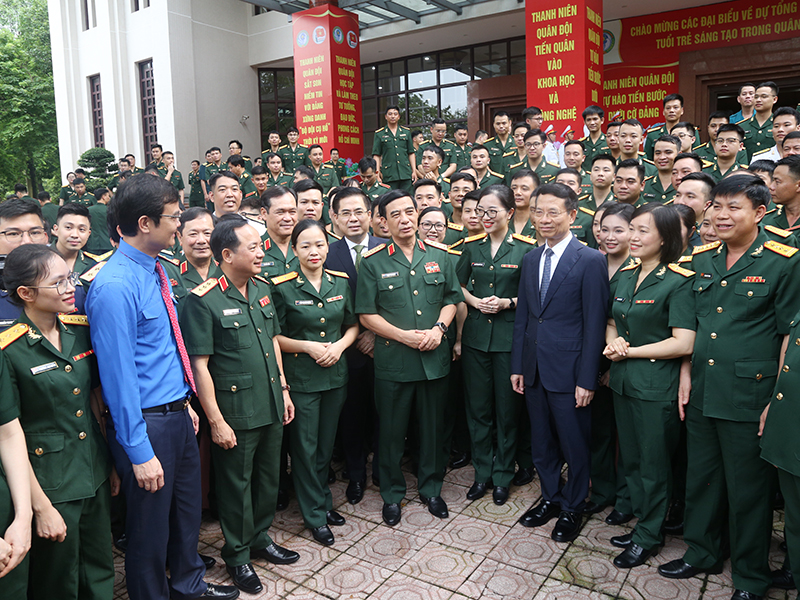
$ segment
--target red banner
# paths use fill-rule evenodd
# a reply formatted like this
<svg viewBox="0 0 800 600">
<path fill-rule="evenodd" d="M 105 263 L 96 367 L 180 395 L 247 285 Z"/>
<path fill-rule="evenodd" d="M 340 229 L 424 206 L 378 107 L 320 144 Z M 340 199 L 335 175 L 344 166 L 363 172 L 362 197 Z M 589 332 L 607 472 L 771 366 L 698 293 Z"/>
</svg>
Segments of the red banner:
<svg viewBox="0 0 800 600">
<path fill-rule="evenodd" d="M 600 103 L 602 99 L 601 91 L 603 67 L 602 38 L 602 0 L 581 0 L 564 5 L 563 0 L 526 0 L 527 104 L 541 107 L 545 123 L 553 124 L 559 133 L 568 125 L 576 127 L 581 120 L 581 113 L 586 106 Z"/>
<path fill-rule="evenodd" d="M 678 92 L 679 56 L 681 52 L 741 45 L 800 36 L 800 17 L 797 1 L 771 0 L 737 0 L 728 2 L 625 19 L 621 21 L 618 41 L 611 30 L 614 23 L 607 23 L 604 33 L 604 47 L 607 65 L 604 70 L 604 105 L 611 117 L 618 111 L 623 118 L 637 118 L 647 126 L 662 121 L 662 98 L 668 94 Z M 617 52 L 622 62 L 609 65 L 611 53 Z"/>
<path fill-rule="evenodd" d="M 319 144 L 324 148 L 326 157 L 334 147 L 339 149 L 341 158 L 358 161 L 363 155 L 360 52 L 359 47 L 359 23 L 356 15 L 332 5 L 324 5 L 293 14 L 294 62 L 297 126 L 300 132 L 300 143 L 306 145 Z"/>
</svg>

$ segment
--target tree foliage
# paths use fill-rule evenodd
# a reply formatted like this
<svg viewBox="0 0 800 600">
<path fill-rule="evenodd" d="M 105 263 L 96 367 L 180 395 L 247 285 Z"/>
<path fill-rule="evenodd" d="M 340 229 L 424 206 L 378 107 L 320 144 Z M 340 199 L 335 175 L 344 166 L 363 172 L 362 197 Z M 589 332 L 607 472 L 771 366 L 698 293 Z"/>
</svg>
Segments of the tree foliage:
<svg viewBox="0 0 800 600">
<path fill-rule="evenodd" d="M 111 172 L 116 171 L 114 164 L 116 159 L 112 152 L 103 148 L 91 148 L 83 153 L 78 160 L 78 165 L 87 171 L 86 182 L 86 190 L 92 190 L 102 187 L 107 187 L 112 178 Z"/>
</svg>

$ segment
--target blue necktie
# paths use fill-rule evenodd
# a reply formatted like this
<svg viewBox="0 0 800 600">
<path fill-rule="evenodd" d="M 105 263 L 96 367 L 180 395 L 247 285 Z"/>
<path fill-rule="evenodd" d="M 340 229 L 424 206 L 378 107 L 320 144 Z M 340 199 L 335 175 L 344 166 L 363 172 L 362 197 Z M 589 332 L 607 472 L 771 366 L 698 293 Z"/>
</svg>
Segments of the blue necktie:
<svg viewBox="0 0 800 600">
<path fill-rule="evenodd" d="M 548 247 L 545 251 L 545 259 L 541 284 L 540 289 L 540 304 L 543 306 L 549 286 L 551 278 L 551 258 L 554 254 L 554 251 Z"/>
</svg>

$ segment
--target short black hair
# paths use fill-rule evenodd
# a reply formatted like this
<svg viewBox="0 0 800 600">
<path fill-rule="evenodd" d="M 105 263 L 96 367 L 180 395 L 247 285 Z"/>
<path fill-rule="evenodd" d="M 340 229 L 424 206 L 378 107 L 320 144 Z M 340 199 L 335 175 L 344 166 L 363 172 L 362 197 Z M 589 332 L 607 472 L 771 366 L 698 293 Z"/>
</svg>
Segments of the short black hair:
<svg viewBox="0 0 800 600">
<path fill-rule="evenodd" d="M 706 188 L 706 194 L 709 195 L 711 191 L 715 186 L 716 182 L 713 177 L 712 177 L 706 173 L 700 172 L 694 172 L 688 174 L 681 179 L 680 184 L 686 181 L 698 181 L 704 184 Z"/>
<path fill-rule="evenodd" d="M 783 106 L 785 107 L 780 107 L 773 112 L 773 120 L 777 117 L 785 115 L 793 116 L 796 124 L 800 124 L 800 114 L 795 108 Z"/>
<path fill-rule="evenodd" d="M 535 128 L 529 130 L 524 137 L 524 141 L 534 137 L 538 137 L 543 144 L 547 143 L 547 136 L 541 129 Z"/>
<path fill-rule="evenodd" d="M 309 179 L 304 179 L 299 181 L 292 186 L 293 189 L 297 194 L 311 190 L 319 191 L 322 196 L 324 196 L 324 191 L 321 185 L 317 182 L 313 180 Z"/>
<path fill-rule="evenodd" d="M 537 173 L 532 170 L 528 168 L 519 169 L 511 175 L 511 182 L 513 183 L 515 180 L 523 178 L 531 178 L 534 183 L 534 185 L 537 189 L 541 184 L 541 180 Z"/>
<path fill-rule="evenodd" d="M 784 138 L 781 142 L 781 146 L 783 147 L 783 146 L 787 140 L 796 139 L 800 138 L 800 131 L 790 131 Z"/>
<path fill-rule="evenodd" d="M 487 152 L 488 153 L 489 151 L 487 147 L 482 144 L 475 144 L 471 147 L 470 152 L 470 154 L 478 150 L 483 150 Z"/>
<path fill-rule="evenodd" d="M 627 119 L 623 121 L 622 121 L 620 126 L 625 125 L 629 125 L 639 127 L 642 132 L 646 131 L 645 130 L 645 129 L 641 122 L 636 119 Z"/>
<path fill-rule="evenodd" d="M 730 114 L 725 111 L 713 111 L 709 116 L 708 121 L 709 125 L 711 121 L 715 119 L 726 119 L 729 123 L 730 119 Z"/>
<path fill-rule="evenodd" d="M 216 173 L 210 178 L 209 183 L 209 188 L 213 190 L 220 179 L 226 178 L 234 180 L 238 183 L 239 179 L 234 173 L 228 170 L 221 170 Z"/>
<path fill-rule="evenodd" d="M 24 184 L 19 183 L 14 185 L 14 191 L 15 193 L 20 192 L 27 194 L 27 186 Z"/>
<path fill-rule="evenodd" d="M 521 114 L 522 118 L 526 120 L 529 118 L 536 116 L 543 114 L 542 113 L 541 109 L 535 106 L 531 106 L 523 110 Z"/>
<path fill-rule="evenodd" d="M 585 145 L 580 141 L 576 139 L 575 139 L 567 141 L 564 145 L 565 149 L 570 146 L 579 146 L 583 153 L 585 154 Z"/>
<path fill-rule="evenodd" d="M 42 220 L 42 212 L 40 204 L 30 199 L 25 199 L 14 197 L 0 203 L 0 223 L 4 220 L 12 219 L 29 214 L 34 214 Z"/>
<path fill-rule="evenodd" d="M 493 120 L 499 117 L 506 117 L 510 119 L 510 117 L 509 113 L 503 110 L 497 112 L 493 115 L 492 120 Z"/>
<path fill-rule="evenodd" d="M 718 135 L 728 131 L 735 132 L 739 138 L 740 141 L 743 141 L 745 137 L 745 133 L 742 127 L 736 124 L 729 123 L 721 125 L 717 131 Z"/>
<path fill-rule="evenodd" d="M 496 197 L 507 211 L 514 210 L 516 206 L 513 193 L 510 188 L 502 184 L 494 184 L 482 189 L 480 195 L 480 200 L 489 195 L 492 195 Z"/>
<path fill-rule="evenodd" d="M 183 211 L 180 217 L 180 224 L 178 230 L 181 234 L 182 233 L 186 224 L 203 216 L 208 216 L 212 218 L 212 228 L 213 226 L 213 213 L 204 207 L 195 206 L 187 209 L 188 210 Z"/>
<path fill-rule="evenodd" d="M 312 168 L 305 165 L 301 165 L 295 168 L 294 173 L 298 173 L 298 172 L 302 174 L 306 177 L 310 179 L 315 180 L 316 178 L 316 174 Z"/>
<path fill-rule="evenodd" d="M 632 205 L 614 201 L 606 201 L 600 207 L 606 207 L 602 214 L 600 221 L 601 225 L 604 220 L 609 216 L 618 216 L 630 224 L 630 222 L 635 209 Z"/>
<path fill-rule="evenodd" d="M 98 201 L 107 193 L 111 193 L 109 189 L 105 187 L 101 187 L 94 190 L 93 194 Z"/>
<path fill-rule="evenodd" d="M 292 196 L 296 205 L 297 201 L 297 193 L 292 189 L 282 185 L 275 185 L 267 188 L 261 196 L 261 205 L 268 213 L 271 207 L 273 200 L 282 197 L 287 194 Z"/>
<path fill-rule="evenodd" d="M 675 124 L 670 130 L 670 135 L 676 129 L 685 129 L 693 135 L 696 135 L 696 130 L 692 123 L 687 121 L 682 121 Z"/>
<path fill-rule="evenodd" d="M 327 245 L 328 241 L 327 231 L 323 222 L 312 219 L 302 219 L 295 225 L 292 231 L 290 239 L 292 247 L 296 246 L 299 235 L 305 231 L 312 228 L 318 228 L 322 233 Z"/>
<path fill-rule="evenodd" d="M 553 195 L 563 200 L 566 210 L 570 212 L 578 209 L 578 198 L 576 193 L 569 187 L 560 183 L 548 183 L 540 186 L 533 194 L 534 206 L 541 195 Z"/>
<path fill-rule="evenodd" d="M 474 188 L 477 188 L 477 182 L 474 177 L 470 173 L 462 172 L 456 172 L 451 175 L 449 179 L 451 187 L 455 182 L 464 180 L 469 182 L 473 184 Z"/>
<path fill-rule="evenodd" d="M 432 152 L 438 156 L 443 163 L 445 159 L 445 155 L 444 151 L 440 147 L 432 143 L 427 145 L 423 149 L 423 154 L 427 151 Z"/>
<path fill-rule="evenodd" d="M 78 177 L 76 176 L 72 183 L 74 187 L 74 185 L 83 184 L 85 185 L 85 179 L 81 177 Z"/>
<path fill-rule="evenodd" d="M 594 105 L 589 105 L 582 113 L 582 117 L 585 121 L 588 116 L 592 116 L 594 115 L 599 116 L 602 120 L 604 117 L 604 111 L 601 107 Z"/>
<path fill-rule="evenodd" d="M 331 207 L 334 214 L 338 214 L 341 201 L 348 198 L 357 196 L 364 204 L 368 212 L 371 208 L 369 199 L 360 188 L 352 187 L 344 187 L 331 199 Z"/>
<path fill-rule="evenodd" d="M 710 199 L 713 202 L 718 197 L 729 197 L 744 194 L 751 202 L 754 210 L 761 206 L 767 207 L 772 198 L 768 187 L 762 179 L 754 175 L 748 174 L 735 174 L 722 180 L 712 189 Z"/>
<path fill-rule="evenodd" d="M 231 140 L 228 145 L 235 144 L 240 149 L 244 148 L 243 147 L 242 143 L 238 140 L 234 140 Z"/>
<path fill-rule="evenodd" d="M 510 128 L 512 133 L 516 131 L 517 129 L 522 128 L 526 130 L 526 132 L 530 130 L 532 128 L 531 127 L 528 123 L 524 121 L 520 121 L 513 124 L 514 125 Z"/>
<path fill-rule="evenodd" d="M 138 221 L 142 216 L 149 217 L 157 227 L 160 223 L 162 214 L 166 205 L 179 203 L 180 199 L 178 190 L 163 178 L 147 176 L 142 175 L 130 177 L 119 186 L 113 203 L 116 222 L 124 236 L 135 237 L 139 231 Z M 109 213 L 112 212 L 109 206 Z"/>
<path fill-rule="evenodd" d="M 311 152 L 311 151 L 318 148 L 319 149 L 324 152 L 322 146 L 319 144 L 315 144 L 317 143 L 310 145 L 308 148 L 309 156 Z"/>
<path fill-rule="evenodd" d="M 619 120 L 615 120 L 610 122 L 609 122 L 606 127 L 606 132 L 613 127 L 617 127 L 615 128 L 621 127 L 622 123 L 623 122 Z"/>
<path fill-rule="evenodd" d="M 671 207 L 677 211 L 682 223 L 686 228 L 689 231 L 696 227 L 696 215 L 694 209 L 684 204 L 676 204 L 672 203 Z"/>
<path fill-rule="evenodd" d="M 742 92 L 742 90 L 746 87 L 752 87 L 755 89 L 757 89 L 756 85 L 750 82 L 748 82 L 739 86 L 738 93 L 740 96 Z"/>
<path fill-rule="evenodd" d="M 683 245 L 679 213 L 669 206 L 665 206 L 658 202 L 649 202 L 635 209 L 631 221 L 644 214 L 651 214 L 657 231 L 662 241 L 659 259 L 661 263 L 670 263 L 676 261 L 682 253 Z"/>
<path fill-rule="evenodd" d="M 463 123 L 459 123 L 454 126 L 454 133 L 462 130 L 467 131 L 468 131 L 468 129 L 467 125 Z"/>
<path fill-rule="evenodd" d="M 4 283 L 8 291 L 9 300 L 16 306 L 23 306 L 24 302 L 19 296 L 17 291 L 20 286 L 28 287 L 37 285 L 49 275 L 49 263 L 52 258 L 60 255 L 54 248 L 43 244 L 24 244 L 14 249 L 7 255 L 3 273 Z"/>
<path fill-rule="evenodd" d="M 674 159 L 673 165 L 680 160 L 689 159 L 693 160 L 697 166 L 699 171 L 701 171 L 703 167 L 703 162 L 699 155 L 693 152 L 680 152 Z"/>
<path fill-rule="evenodd" d="M 591 162 L 592 167 L 597 161 L 603 160 L 611 162 L 613 168 L 616 164 L 616 162 L 612 155 L 608 153 L 600 153 L 602 154 L 595 155 Z"/>
<path fill-rule="evenodd" d="M 442 187 L 437 181 L 430 179 L 425 178 L 421 178 L 416 181 L 413 186 L 415 194 L 419 187 L 431 186 L 435 187 L 438 195 L 441 195 L 442 191 Z"/>
<path fill-rule="evenodd" d="M 398 110 L 396 111 L 400 112 L 400 107 L 397 105 L 390 105 L 386 107 L 384 114 L 388 113 L 388 111 L 393 110 Z"/>
<path fill-rule="evenodd" d="M 221 152 L 221 150 L 218 146 L 214 146 L 210 148 L 209 151 L 210 152 L 216 151 Z"/>
<path fill-rule="evenodd" d="M 386 208 L 388 204 L 396 200 L 405 197 L 409 197 L 415 209 L 417 208 L 417 204 L 413 196 L 403 189 L 395 189 L 383 194 L 378 200 L 378 210 L 380 216 L 386 218 Z"/>
<path fill-rule="evenodd" d="M 680 139 L 676 136 L 672 135 L 666 135 L 661 135 L 661 136 L 655 140 L 654 146 L 655 148 L 655 143 L 664 142 L 673 144 L 676 147 L 677 153 L 680 153 L 682 144 Z"/>
<path fill-rule="evenodd" d="M 436 125 L 442 124 L 446 125 L 446 121 L 443 119 L 439 117 L 433 119 L 431 123 L 431 127 L 435 126 Z"/>
<path fill-rule="evenodd" d="M 160 172 L 158 168 L 154 164 L 150 163 L 144 170 L 144 173 L 150 174 L 151 173 L 156 174 L 160 176 Z"/>
<path fill-rule="evenodd" d="M 52 198 L 51 197 L 50 193 L 46 191 L 42 191 L 37 195 L 37 199 L 41 201 L 45 200 L 49 200 Z"/>
<path fill-rule="evenodd" d="M 217 220 L 210 238 L 210 246 L 215 259 L 218 263 L 222 261 L 222 250 L 228 249 L 235 253 L 241 244 L 236 231 L 249 223 L 242 215 L 235 214 L 225 214 Z"/>
<path fill-rule="evenodd" d="M 130 165 L 130 161 L 125 157 L 118 159 L 118 164 L 123 162 L 128 165 Z"/>
<path fill-rule="evenodd" d="M 265 167 L 261 166 L 254 166 L 251 171 L 251 176 L 260 175 L 265 175 L 267 174 L 267 170 Z"/>
<path fill-rule="evenodd" d="M 151 150 L 158 148 L 158 149 L 163 151 L 163 147 L 161 144 L 155 143 L 157 144 L 152 144 L 150 148 L 151 148 Z"/>
<path fill-rule="evenodd" d="M 771 81 L 767 81 L 759 84 L 755 86 L 756 90 L 760 88 L 765 87 L 770 88 L 773 94 L 773 95 L 777 96 L 779 93 L 779 87 L 775 82 Z"/>
<path fill-rule="evenodd" d="M 638 177 L 640 182 L 644 182 L 646 171 L 645 166 L 641 164 L 635 159 L 625 159 L 619 163 L 616 167 L 615 172 L 615 176 L 621 169 L 632 168 L 636 169 Z"/>
<path fill-rule="evenodd" d="M 669 94 L 664 97 L 661 104 L 665 107 L 668 102 L 676 100 L 680 102 L 681 107 L 685 106 L 684 105 L 684 99 L 682 95 L 675 93 Z"/>
<path fill-rule="evenodd" d="M 361 173 L 363 173 L 370 169 L 377 170 L 377 162 L 372 156 L 366 156 L 358 161 L 358 168 Z"/>
<path fill-rule="evenodd" d="M 298 133 L 299 135 L 299 131 L 298 128 L 294 126 L 289 126 L 286 131 L 287 135 L 290 133 Z"/>
<path fill-rule="evenodd" d="M 230 155 L 226 161 L 229 166 L 238 166 L 245 167 L 245 161 L 241 155 Z"/>
<path fill-rule="evenodd" d="M 749 172 L 762 172 L 769 173 L 771 177 L 775 167 L 775 162 L 771 160 L 759 160 L 753 161 L 748 167 Z"/>
<path fill-rule="evenodd" d="M 568 175 L 576 178 L 579 186 L 581 185 L 582 177 L 580 173 L 577 169 L 569 167 L 564 167 L 566 168 L 559 169 L 556 173 L 554 177 L 554 181 L 561 175 Z"/>
<path fill-rule="evenodd" d="M 56 225 L 65 215 L 74 215 L 90 219 L 90 214 L 88 208 L 82 204 L 74 203 L 68 203 L 59 207 L 56 218 Z"/>
<path fill-rule="evenodd" d="M 782 166 L 787 166 L 792 177 L 796 180 L 800 180 L 800 156 L 793 155 L 791 156 L 787 156 L 783 158 L 776 162 L 775 167 Z"/>
</svg>

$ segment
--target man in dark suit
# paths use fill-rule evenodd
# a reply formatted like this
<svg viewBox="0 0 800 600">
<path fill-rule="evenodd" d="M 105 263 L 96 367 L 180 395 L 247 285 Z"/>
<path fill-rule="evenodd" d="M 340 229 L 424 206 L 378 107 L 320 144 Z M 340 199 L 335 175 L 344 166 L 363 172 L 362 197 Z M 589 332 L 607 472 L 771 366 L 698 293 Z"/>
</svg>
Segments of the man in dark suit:
<svg viewBox="0 0 800 600">
<path fill-rule="evenodd" d="M 542 500 L 519 520 L 526 527 L 540 526 L 559 516 L 551 536 L 555 541 L 568 542 L 578 537 L 582 524 L 581 510 L 589 491 L 591 414 L 589 406 L 598 383 L 599 365 L 604 343 L 609 291 L 606 263 L 601 253 L 585 246 L 570 234 L 570 226 L 576 218 L 578 199 L 574 191 L 560 183 L 541 185 L 534 195 L 534 223 L 546 243 L 526 255 L 523 261 L 513 339 L 511 363 L 511 380 L 515 391 L 525 395 L 531 422 L 533 462 L 541 478 Z M 564 462 L 569 466 L 568 482 L 562 486 L 561 473 Z"/>
<path fill-rule="evenodd" d="M 366 467 L 369 443 L 374 440 L 373 479 L 378 479 L 378 456 L 377 445 L 378 423 L 374 407 L 374 376 L 372 354 L 374 343 L 374 333 L 363 328 L 355 344 L 346 350 L 349 374 L 348 395 L 340 417 L 339 427 L 349 479 L 346 495 L 350 504 L 357 504 L 363 497 L 366 481 Z M 326 268 L 347 273 L 352 293 L 355 298 L 359 267 L 363 255 L 386 240 L 369 235 L 370 213 L 370 203 L 368 198 L 359 188 L 343 188 L 334 198 L 332 204 L 333 218 L 343 235 L 342 239 L 331 244 L 326 262 Z"/>
</svg>

